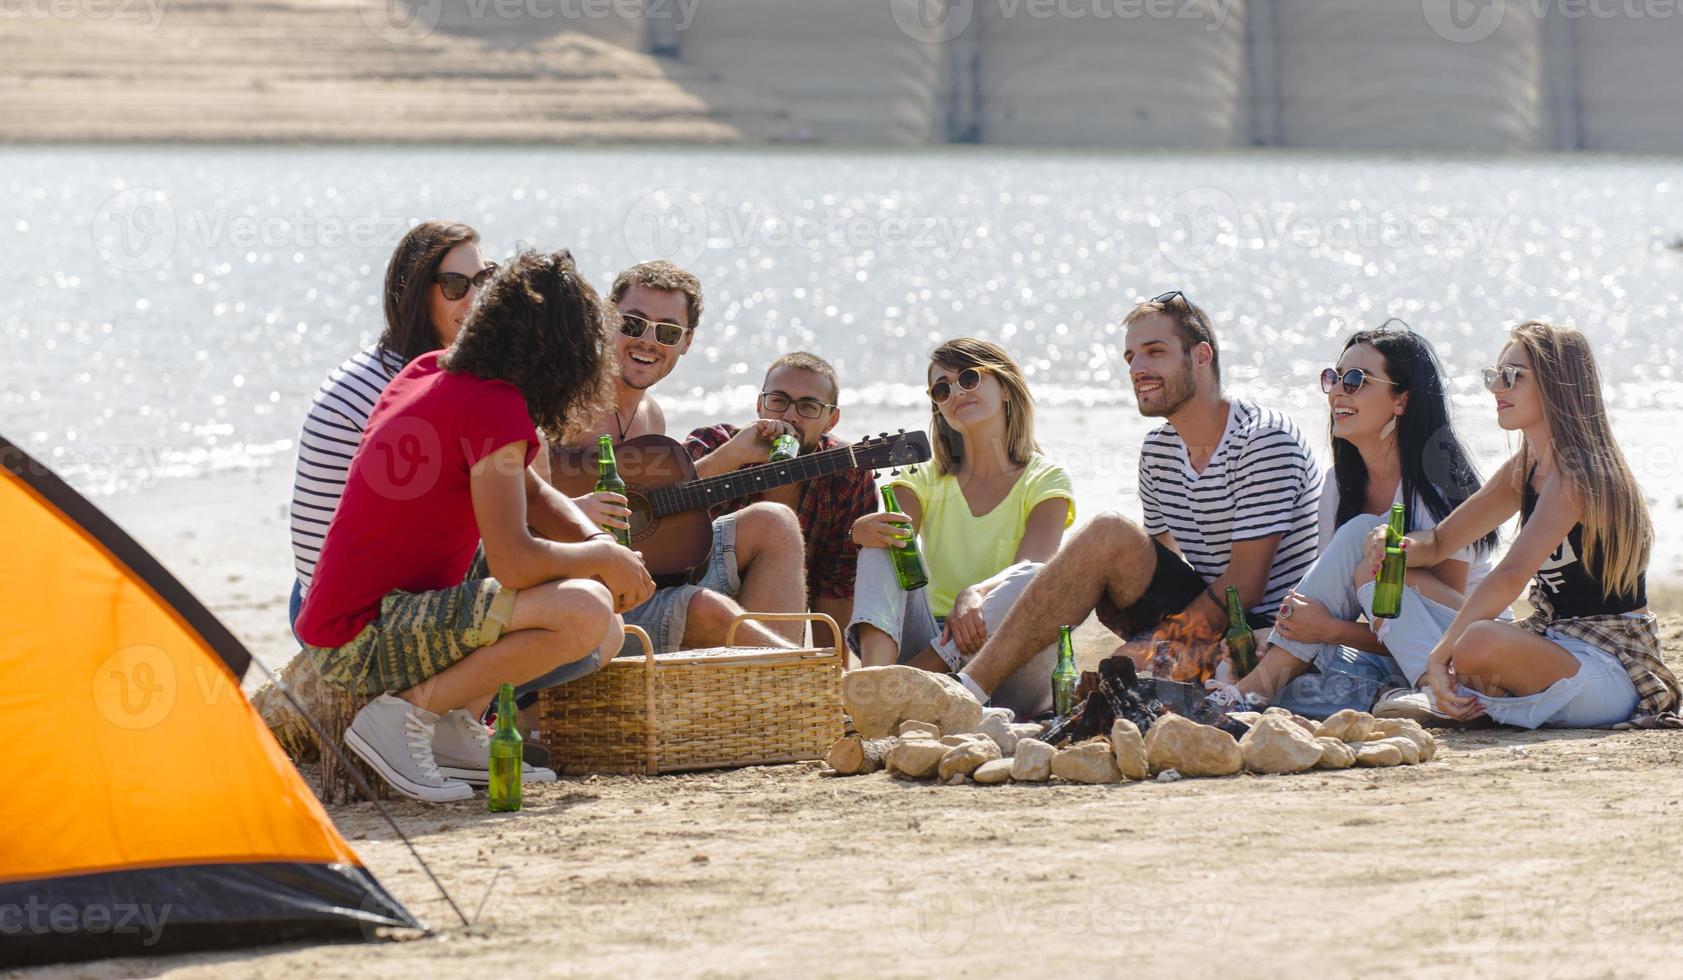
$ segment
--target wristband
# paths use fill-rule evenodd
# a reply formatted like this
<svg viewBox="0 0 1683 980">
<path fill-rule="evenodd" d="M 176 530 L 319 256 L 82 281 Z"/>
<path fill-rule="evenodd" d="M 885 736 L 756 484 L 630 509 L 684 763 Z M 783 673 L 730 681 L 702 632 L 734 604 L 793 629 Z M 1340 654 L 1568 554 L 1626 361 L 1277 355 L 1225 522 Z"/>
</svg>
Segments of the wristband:
<svg viewBox="0 0 1683 980">
<path fill-rule="evenodd" d="M 584 539 L 586 541 L 592 540 L 598 537 L 607 537 L 611 540 L 617 543 L 617 539 L 613 533 L 603 530 L 593 534 Z"/>
<path fill-rule="evenodd" d="M 1204 594 L 1220 610 L 1226 612 L 1226 604 L 1222 599 L 1218 598 L 1211 585 L 1207 585 Z"/>
</svg>

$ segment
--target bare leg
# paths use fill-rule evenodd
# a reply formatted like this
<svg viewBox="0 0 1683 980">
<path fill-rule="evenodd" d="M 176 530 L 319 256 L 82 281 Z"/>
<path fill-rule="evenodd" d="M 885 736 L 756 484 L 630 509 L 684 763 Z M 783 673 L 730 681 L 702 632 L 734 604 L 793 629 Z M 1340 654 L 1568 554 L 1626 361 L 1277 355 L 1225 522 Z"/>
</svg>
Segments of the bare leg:
<svg viewBox="0 0 1683 980">
<path fill-rule="evenodd" d="M 951 669 L 936 651 L 931 647 L 925 647 L 908 661 L 908 665 L 927 671 L 937 673 L 951 673 Z"/>
<path fill-rule="evenodd" d="M 508 627 L 497 642 L 477 650 L 431 678 L 396 695 L 422 708 L 439 714 L 458 707 L 480 706 L 506 682 L 520 683 L 541 676 L 556 667 L 588 656 L 611 626 L 617 634 L 619 621 L 606 588 L 597 582 L 571 580 L 522 589 L 517 596 Z"/>
<path fill-rule="evenodd" d="M 692 597 L 688 606 L 682 648 L 687 649 L 722 646 L 726 643 L 730 623 L 745 610 L 727 596 L 702 589 Z M 759 622 L 745 621 L 736 631 L 737 642 L 741 645 L 790 648 L 799 647 L 799 642 L 790 640 Z"/>
<path fill-rule="evenodd" d="M 1136 603 L 1151 581 L 1156 565 L 1154 543 L 1140 526 L 1113 512 L 1101 513 L 1065 543 L 1025 589 L 997 631 L 989 637 L 963 672 L 983 690 L 990 693 L 1057 637 L 1059 625 L 1079 625 L 1093 612 L 1101 596 L 1107 594 L 1120 609 Z"/>
<path fill-rule="evenodd" d="M 872 624 L 861 623 L 856 626 L 856 637 L 862 666 L 867 667 L 894 665 L 898 663 L 899 653 L 898 645 L 890 635 Z"/>
<path fill-rule="evenodd" d="M 738 600 L 744 608 L 757 612 L 801 612 L 806 608 L 805 558 L 803 537 L 798 520 L 789 508 L 780 504 L 758 503 L 738 511 L 736 523 L 736 556 L 741 582 L 741 591 Z M 797 646 L 804 640 L 805 622 L 771 623 L 768 628 Z"/>
<path fill-rule="evenodd" d="M 1558 681 L 1576 675 L 1580 666 L 1576 658 L 1552 641 L 1514 626 L 1494 621 L 1482 621 L 1469 626 L 1451 654 L 1451 662 L 1459 680 L 1468 687 L 1492 697 L 1521 697 L 1539 693 Z"/>
<path fill-rule="evenodd" d="M 1284 650 L 1270 644 L 1266 648 L 1255 669 L 1237 682 L 1235 686 L 1243 694 L 1257 694 L 1270 699 L 1284 686 L 1308 671 L 1312 665 Z"/>
</svg>

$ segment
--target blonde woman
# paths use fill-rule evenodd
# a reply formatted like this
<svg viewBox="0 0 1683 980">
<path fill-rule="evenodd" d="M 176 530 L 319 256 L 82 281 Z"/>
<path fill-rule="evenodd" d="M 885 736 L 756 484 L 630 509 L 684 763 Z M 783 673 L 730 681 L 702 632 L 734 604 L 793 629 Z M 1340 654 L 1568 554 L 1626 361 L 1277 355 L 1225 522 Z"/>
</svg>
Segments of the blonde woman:
<svg viewBox="0 0 1683 980">
<path fill-rule="evenodd" d="M 1520 449 L 1487 484 L 1431 529 L 1404 538 L 1408 567 L 1428 567 L 1456 554 L 1519 512 L 1522 529 L 1505 557 L 1455 612 L 1406 589 L 1400 618 L 1379 621 L 1379 637 L 1411 680 L 1424 680 L 1425 690 L 1386 698 L 1375 714 L 1462 723 L 1484 715 L 1499 723 L 1523 727 L 1600 727 L 1675 713 L 1679 702 L 1678 682 L 1660 661 L 1656 619 L 1646 610 L 1645 575 L 1654 533 L 1641 491 L 1610 430 L 1594 356 L 1582 332 L 1533 321 L 1517 326 L 1496 364 L 1484 372 L 1501 428 L 1522 433 Z M 1367 541 L 1366 558 L 1356 572 L 1364 605 L 1371 612 L 1372 581 L 1382 557 L 1384 530 L 1378 528 Z M 1496 620 L 1528 583 L 1535 614 L 1517 625 Z"/>
<path fill-rule="evenodd" d="M 857 519 L 852 539 L 861 546 L 849 643 L 865 666 L 904 663 L 939 672 L 956 671 L 973 656 L 1038 569 L 1055 552 L 1074 517 L 1073 493 L 1067 473 L 1041 454 L 1035 435 L 1033 401 L 1021 370 L 1003 348 L 983 340 L 965 338 L 945 342 L 933 352 L 927 373 L 935 458 L 890 480 L 904 514 L 874 513 Z M 1048 646 L 995 692 L 992 703 L 1028 717 L 1050 710 L 1050 675 L 1057 651 Z M 929 585 L 909 593 L 899 587 L 888 549 L 903 542 L 908 528 L 919 537 Z"/>
</svg>

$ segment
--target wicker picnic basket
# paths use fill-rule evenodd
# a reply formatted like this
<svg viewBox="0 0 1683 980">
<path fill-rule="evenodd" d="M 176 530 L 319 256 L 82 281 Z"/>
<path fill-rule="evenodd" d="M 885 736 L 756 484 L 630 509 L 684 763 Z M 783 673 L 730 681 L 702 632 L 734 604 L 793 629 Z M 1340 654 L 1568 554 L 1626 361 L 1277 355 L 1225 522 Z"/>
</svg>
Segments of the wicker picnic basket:
<svg viewBox="0 0 1683 980">
<path fill-rule="evenodd" d="M 778 649 L 734 646 L 737 627 L 746 620 L 823 622 L 838 639 L 841 633 L 832 619 L 822 614 L 746 614 L 730 624 L 725 647 L 655 654 L 644 631 L 628 626 L 627 632 L 640 638 L 645 655 L 616 657 L 604 670 L 546 690 L 540 695 L 538 728 L 550 754 L 550 767 L 566 776 L 593 773 L 645 774 L 818 760 L 844 731 L 840 691 L 844 656 L 839 645 L 828 648 Z"/>
</svg>

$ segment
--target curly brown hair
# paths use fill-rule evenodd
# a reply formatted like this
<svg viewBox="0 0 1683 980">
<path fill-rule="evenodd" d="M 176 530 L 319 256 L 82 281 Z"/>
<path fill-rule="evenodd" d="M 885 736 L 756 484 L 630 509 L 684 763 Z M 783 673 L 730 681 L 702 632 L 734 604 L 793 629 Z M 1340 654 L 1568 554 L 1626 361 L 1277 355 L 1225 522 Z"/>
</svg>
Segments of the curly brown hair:
<svg viewBox="0 0 1683 980">
<path fill-rule="evenodd" d="M 640 285 L 657 291 L 680 292 L 684 295 L 689 322 L 684 325 L 693 330 L 699 326 L 703 305 L 701 285 L 694 275 L 666 260 L 653 260 L 627 268 L 618 275 L 610 290 L 609 301 L 617 309 L 619 304 L 631 287 Z"/>
<path fill-rule="evenodd" d="M 454 345 L 441 357 L 441 366 L 448 371 L 510 382 L 521 392 L 533 423 L 555 444 L 567 443 L 607 410 L 614 396 L 617 361 L 612 333 L 599 294 L 579 272 L 569 250 L 546 254 L 527 249 L 498 271 L 480 293 Z"/>
</svg>

